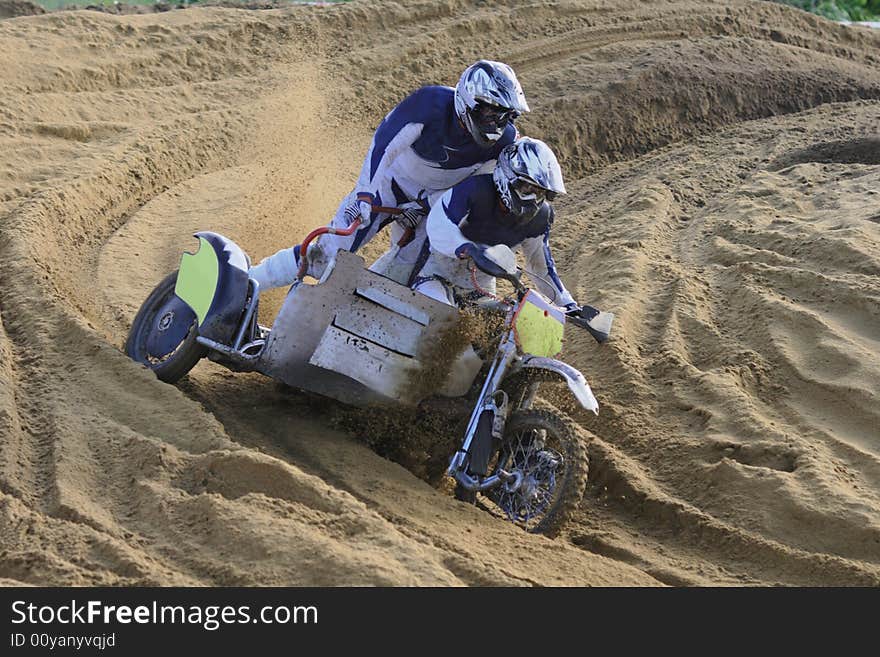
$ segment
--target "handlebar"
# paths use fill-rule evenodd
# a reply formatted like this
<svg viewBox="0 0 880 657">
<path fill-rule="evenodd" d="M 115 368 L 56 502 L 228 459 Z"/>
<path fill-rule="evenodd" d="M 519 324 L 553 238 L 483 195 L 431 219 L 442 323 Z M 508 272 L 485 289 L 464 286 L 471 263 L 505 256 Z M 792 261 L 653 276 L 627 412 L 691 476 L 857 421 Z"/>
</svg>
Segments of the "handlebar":
<svg viewBox="0 0 880 657">
<path fill-rule="evenodd" d="M 569 322 L 576 326 L 590 331 L 592 334 L 593 330 L 589 323 L 586 319 L 572 315 L 566 314 L 566 322 Z"/>
<path fill-rule="evenodd" d="M 480 264 L 475 258 L 471 257 L 469 259 L 473 265 L 472 270 L 472 274 L 474 274 L 474 268 L 478 269 L 487 275 L 509 281 L 514 287 L 519 294 L 527 289 L 520 279 L 523 271 L 518 268 L 517 274 L 505 273 L 499 273 L 499 271 L 490 271 L 480 266 Z M 477 284 L 475 275 L 471 276 L 476 287 L 485 293 Z"/>
<path fill-rule="evenodd" d="M 300 265 L 297 274 L 297 279 L 302 280 L 306 273 L 308 266 L 306 257 L 309 244 L 316 238 L 323 234 L 332 234 L 344 236 L 350 235 L 356 231 L 362 223 L 362 219 L 358 216 L 346 229 L 338 229 L 332 226 L 322 226 L 310 232 L 303 241 L 300 246 Z M 371 210 L 374 212 L 396 215 L 403 212 L 402 208 L 373 205 Z M 414 237 L 414 231 L 407 229 L 399 242 L 399 246 L 403 246 L 409 243 Z"/>
<path fill-rule="evenodd" d="M 510 282 L 514 287 L 518 293 L 522 293 L 527 290 L 526 286 L 522 283 L 521 278 L 522 271 L 521 270 L 516 274 L 507 274 L 503 276 L 499 276 L 496 278 L 501 278 Z"/>
<path fill-rule="evenodd" d="M 323 234 L 333 234 L 347 236 L 355 232 L 362 222 L 361 218 L 357 217 L 346 229 L 337 229 L 331 226 L 322 226 L 310 232 L 303 241 L 300 247 L 300 264 L 296 279 L 302 280 L 304 277 L 308 268 L 307 253 L 308 246 L 314 239 Z"/>
</svg>

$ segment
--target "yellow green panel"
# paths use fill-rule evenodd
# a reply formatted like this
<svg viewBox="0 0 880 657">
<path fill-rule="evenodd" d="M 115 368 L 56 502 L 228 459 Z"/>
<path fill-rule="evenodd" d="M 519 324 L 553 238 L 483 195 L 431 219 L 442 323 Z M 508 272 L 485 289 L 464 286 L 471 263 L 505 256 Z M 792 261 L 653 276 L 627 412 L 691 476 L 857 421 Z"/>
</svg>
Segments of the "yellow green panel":
<svg viewBox="0 0 880 657">
<path fill-rule="evenodd" d="M 553 357 L 561 352 L 564 329 L 564 316 L 562 312 L 531 290 L 524 299 L 517 316 L 515 326 L 517 339 L 521 350 L 526 353 L 538 356 Z"/>
<path fill-rule="evenodd" d="M 219 264 L 213 247 L 205 238 L 199 237 L 199 250 L 194 254 L 184 253 L 182 257 L 174 293 L 192 308 L 197 315 L 199 327 L 203 323 L 213 301 L 217 285 L 219 272 Z"/>
</svg>

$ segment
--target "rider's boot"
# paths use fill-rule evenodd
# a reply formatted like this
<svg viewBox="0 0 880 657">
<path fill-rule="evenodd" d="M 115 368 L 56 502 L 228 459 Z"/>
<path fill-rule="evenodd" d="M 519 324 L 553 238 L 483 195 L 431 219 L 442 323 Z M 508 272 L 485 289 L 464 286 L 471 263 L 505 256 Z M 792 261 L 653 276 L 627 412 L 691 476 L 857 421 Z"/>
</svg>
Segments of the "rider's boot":
<svg viewBox="0 0 880 657">
<path fill-rule="evenodd" d="M 249 268 L 249 276 L 258 282 L 261 290 L 292 285 L 296 279 L 299 267 L 299 245 L 281 250 L 274 254 L 265 258 L 257 265 Z"/>
<path fill-rule="evenodd" d="M 300 244 L 293 247 L 281 250 L 274 254 L 265 258 L 257 265 L 249 268 L 249 276 L 258 282 L 261 290 L 292 285 L 297 278 L 301 261 L 300 256 Z M 326 250 L 321 237 L 309 247 L 307 256 L 309 264 L 306 274 L 320 280 L 331 264 L 330 259 L 326 257 Z"/>
</svg>

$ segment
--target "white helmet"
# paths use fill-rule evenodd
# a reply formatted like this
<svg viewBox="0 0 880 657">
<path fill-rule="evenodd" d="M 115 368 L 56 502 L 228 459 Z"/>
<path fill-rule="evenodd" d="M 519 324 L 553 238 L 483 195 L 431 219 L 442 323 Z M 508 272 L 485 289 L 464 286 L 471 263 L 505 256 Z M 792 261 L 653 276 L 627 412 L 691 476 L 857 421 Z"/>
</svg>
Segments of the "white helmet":
<svg viewBox="0 0 880 657">
<path fill-rule="evenodd" d="M 456 114 L 478 144 L 483 147 L 490 147 L 501 137 L 508 124 L 521 114 L 530 111 L 522 89 L 512 69 L 506 64 L 485 60 L 480 60 L 466 69 L 463 73 L 455 89 L 454 102 Z"/>
<path fill-rule="evenodd" d="M 545 200 L 552 200 L 558 194 L 566 193 L 561 171 L 558 161 L 551 149 L 542 141 L 526 137 L 522 137 L 501 150 L 497 160 L 493 175 L 496 188 L 505 207 L 521 220 L 529 220 L 534 217 Z"/>
</svg>

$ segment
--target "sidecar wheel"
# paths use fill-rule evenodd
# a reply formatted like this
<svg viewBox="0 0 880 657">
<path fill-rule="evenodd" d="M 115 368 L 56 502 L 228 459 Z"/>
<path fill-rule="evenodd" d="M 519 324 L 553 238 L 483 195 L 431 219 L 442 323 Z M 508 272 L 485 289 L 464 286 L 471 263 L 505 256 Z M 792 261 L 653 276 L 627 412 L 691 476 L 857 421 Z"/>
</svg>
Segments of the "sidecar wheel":
<svg viewBox="0 0 880 657">
<path fill-rule="evenodd" d="M 129 357 L 153 370 L 159 379 L 172 384 L 185 376 L 206 353 L 207 349 L 195 341 L 198 336 L 196 315 L 189 306 L 174 293 L 178 272 L 174 271 L 157 285 L 142 305 L 134 319 L 125 346 L 125 352 Z"/>
</svg>

